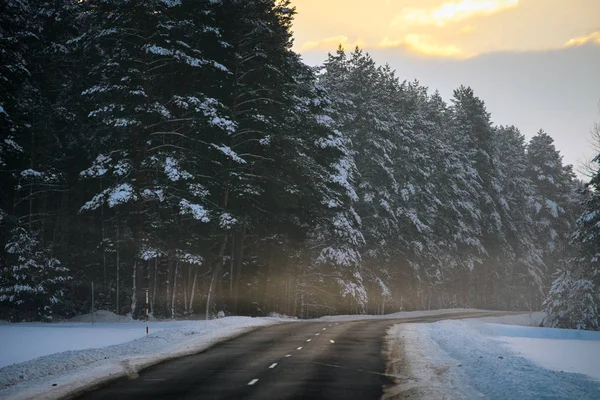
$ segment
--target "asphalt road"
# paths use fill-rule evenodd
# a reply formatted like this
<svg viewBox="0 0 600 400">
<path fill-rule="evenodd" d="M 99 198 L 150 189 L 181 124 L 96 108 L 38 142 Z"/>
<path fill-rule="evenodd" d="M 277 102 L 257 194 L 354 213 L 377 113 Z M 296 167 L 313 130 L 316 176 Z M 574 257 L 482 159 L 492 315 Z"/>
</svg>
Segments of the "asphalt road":
<svg viewBox="0 0 600 400">
<path fill-rule="evenodd" d="M 120 380 L 97 390 L 80 395 L 77 399 L 93 400 L 142 399 L 323 399 L 378 399 L 382 396 L 384 387 L 393 384 L 392 379 L 385 375 L 384 340 L 387 328 L 394 324 L 412 322 L 431 322 L 443 319 L 492 315 L 489 313 L 465 313 L 459 315 L 415 318 L 398 320 L 369 320 L 346 322 L 292 322 L 258 329 L 234 339 L 217 345 L 199 354 L 163 363 L 142 371 L 136 378 Z"/>
</svg>

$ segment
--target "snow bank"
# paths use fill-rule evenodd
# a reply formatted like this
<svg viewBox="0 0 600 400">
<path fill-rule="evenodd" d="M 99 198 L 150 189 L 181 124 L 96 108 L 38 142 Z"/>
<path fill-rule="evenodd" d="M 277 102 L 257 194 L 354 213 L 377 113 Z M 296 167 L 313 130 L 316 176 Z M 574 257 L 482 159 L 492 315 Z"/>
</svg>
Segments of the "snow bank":
<svg viewBox="0 0 600 400">
<path fill-rule="evenodd" d="M 496 317 L 489 317 L 477 318 L 477 320 L 484 322 L 499 324 L 511 325 L 524 326 L 539 327 L 542 323 L 546 313 L 540 312 L 532 312 L 532 313 L 509 315 L 502 316 Z"/>
<path fill-rule="evenodd" d="M 568 398 L 579 398 L 583 399 L 600 398 L 600 382 L 595 380 L 600 370 L 600 333 L 564 330 L 559 329 L 493 324 L 475 320 L 448 321 L 427 324 L 413 324 L 397 325 L 388 332 L 388 344 L 392 352 L 402 354 L 404 365 L 389 363 L 388 372 L 396 376 L 397 385 L 389 391 L 401 392 L 419 398 L 473 398 L 482 397 L 496 399 L 535 398 L 557 399 Z M 513 319 L 524 324 L 537 322 L 539 315 Z"/>
<path fill-rule="evenodd" d="M 467 309 L 457 308 L 455 309 L 429 310 L 430 311 L 406 311 L 382 315 L 346 315 L 326 316 L 316 319 L 318 321 L 334 321 L 338 322 L 345 321 L 391 319 L 403 319 L 433 316 L 457 314 L 472 312 L 494 312 L 494 311 L 474 309 Z"/>
<path fill-rule="evenodd" d="M 499 336 L 498 339 L 516 353 L 528 359 L 545 368 L 561 372 L 567 372 L 584 374 L 600 381 L 600 332 L 549 328 L 542 329 L 536 328 L 492 326 L 489 328 Z"/>
<path fill-rule="evenodd" d="M 298 320 L 298 317 L 294 316 L 288 316 L 290 315 L 281 314 L 276 312 L 272 312 L 268 314 L 269 319 L 270 318 L 274 318 L 282 320 Z"/>
<path fill-rule="evenodd" d="M 139 370 L 163 361 L 199 352 L 218 342 L 234 337 L 254 328 L 279 322 L 273 318 L 229 317 L 210 321 L 180 321 L 152 323 L 149 337 L 145 337 L 145 324 L 140 322 L 128 323 L 103 323 L 94 325 L 77 323 L 35 324 L 9 324 L 0 326 L 0 351 L 2 363 L 6 365 L 10 358 L 18 359 L 20 351 L 37 358 L 0 368 L 0 398 L 23 399 L 56 399 L 88 387 L 126 376 L 135 376 Z M 30 346 L 35 350 L 29 351 Z"/>
<path fill-rule="evenodd" d="M 124 315 L 126 316 L 116 314 L 113 312 L 105 310 L 99 310 L 92 313 L 77 316 L 69 320 L 69 322 L 77 322 L 90 323 L 93 321 L 96 323 L 103 323 L 126 322 L 137 322 L 131 316 L 130 314 Z"/>
<path fill-rule="evenodd" d="M 0 325 L 0 368 L 11 364 L 24 362 L 35 358 L 55 353 L 71 350 L 71 351 L 105 347 L 125 343 L 136 339 L 145 337 L 145 322 L 132 320 L 130 316 L 119 316 L 111 312 L 99 313 L 99 318 L 101 322 L 92 324 L 79 322 L 55 323 L 26 323 L 4 324 Z M 191 321 L 150 322 L 150 333 L 156 333 L 167 329 L 184 328 L 189 325 Z M 70 321 L 91 321 L 91 315 L 87 314 L 76 318 Z"/>
</svg>

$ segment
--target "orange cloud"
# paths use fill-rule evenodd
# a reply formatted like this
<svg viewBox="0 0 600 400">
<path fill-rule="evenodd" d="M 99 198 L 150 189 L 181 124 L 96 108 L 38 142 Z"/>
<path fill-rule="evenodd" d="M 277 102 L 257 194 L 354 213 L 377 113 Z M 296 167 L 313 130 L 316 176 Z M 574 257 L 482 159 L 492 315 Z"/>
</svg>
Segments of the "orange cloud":
<svg viewBox="0 0 600 400">
<path fill-rule="evenodd" d="M 476 26 L 472 25 L 467 25 L 460 29 L 460 33 L 467 34 L 472 32 L 476 30 L 477 28 Z"/>
<path fill-rule="evenodd" d="M 592 43 L 600 44 L 600 31 L 596 31 L 586 36 L 579 37 L 571 39 L 567 42 L 565 44 L 566 47 L 575 46 L 580 46 L 587 43 L 591 42 Z"/>
<path fill-rule="evenodd" d="M 431 8 L 413 8 L 407 7 L 401 10 L 401 14 L 392 21 L 392 27 L 399 27 L 419 25 L 436 26 L 444 27 L 448 24 L 460 21 L 474 16 L 489 15 L 519 6 L 519 0 L 458 0 L 456 1 L 449 1 L 437 7 Z"/>
<path fill-rule="evenodd" d="M 455 45 L 446 45 L 434 43 L 431 38 L 431 36 L 425 35 L 409 34 L 400 40 L 391 40 L 386 37 L 379 43 L 378 47 L 383 48 L 404 47 L 407 51 L 427 56 L 439 57 L 462 58 L 467 58 L 471 56 Z"/>
<path fill-rule="evenodd" d="M 357 46 L 364 47 L 365 43 L 361 39 L 351 40 L 346 36 L 341 35 L 313 41 L 309 41 L 304 43 L 299 47 L 298 51 L 301 52 L 311 50 L 335 50 L 340 44 L 346 49 L 352 49 Z"/>
</svg>

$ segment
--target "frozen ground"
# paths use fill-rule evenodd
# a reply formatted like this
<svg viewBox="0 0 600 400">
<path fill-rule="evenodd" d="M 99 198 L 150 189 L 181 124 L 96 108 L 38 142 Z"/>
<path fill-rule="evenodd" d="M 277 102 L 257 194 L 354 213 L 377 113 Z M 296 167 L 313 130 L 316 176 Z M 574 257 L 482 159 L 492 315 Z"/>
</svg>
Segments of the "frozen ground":
<svg viewBox="0 0 600 400">
<path fill-rule="evenodd" d="M 40 323 L 0 324 L 0 377 L 0 399 L 44 399 L 59 398 L 80 388 L 128 375 L 135 375 L 136 371 L 165 360 L 198 352 L 220 341 L 236 336 L 253 328 L 280 322 L 274 318 L 229 317 L 210 321 L 191 321 L 151 322 L 150 335 L 145 338 L 145 323 L 125 319 L 124 322 L 83 323 L 76 322 L 45 324 Z"/>
<path fill-rule="evenodd" d="M 396 393 L 413 398 L 464 399 L 484 398 L 489 399 L 600 399 L 600 332 L 588 332 L 537 327 L 543 315 L 538 313 L 519 316 L 494 317 L 477 320 L 444 321 L 428 324 L 415 324 L 397 325 L 387 332 L 392 360 L 388 366 L 389 372 L 397 376 L 398 385 L 388 390 L 387 395 L 392 398 Z"/>
</svg>

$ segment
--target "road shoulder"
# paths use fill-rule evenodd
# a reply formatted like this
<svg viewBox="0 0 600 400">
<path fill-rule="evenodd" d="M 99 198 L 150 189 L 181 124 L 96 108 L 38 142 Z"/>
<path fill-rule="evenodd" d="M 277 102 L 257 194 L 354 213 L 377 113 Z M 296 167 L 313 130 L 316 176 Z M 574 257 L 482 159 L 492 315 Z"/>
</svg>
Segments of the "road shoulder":
<svg viewBox="0 0 600 400">
<path fill-rule="evenodd" d="M 425 399 L 429 398 L 444 399 L 464 399 L 487 398 L 503 399 L 526 398 L 546 398 L 583 399 L 600 398 L 600 382 L 580 373 L 569 373 L 565 370 L 545 368 L 507 345 L 506 331 L 515 336 L 532 336 L 545 328 L 520 328 L 487 324 L 481 321 L 455 321 L 446 320 L 438 322 L 396 325 L 389 330 L 387 338 L 389 357 L 388 372 L 397 376 L 395 386 L 386 388 L 385 399 Z M 598 360 L 593 354 L 580 355 Z M 549 340 L 544 336 L 537 340 Z"/>
<path fill-rule="evenodd" d="M 385 355 L 387 359 L 386 373 L 394 378 L 394 385 L 386 387 L 382 399 L 387 400 L 416 399 L 434 399 L 446 400 L 467 398 L 464 393 L 473 390 L 457 387 L 457 382 L 451 371 L 452 367 L 456 365 L 456 361 L 446 356 L 431 339 L 423 336 L 418 328 L 418 324 L 398 324 L 389 328 L 386 337 Z"/>
</svg>

